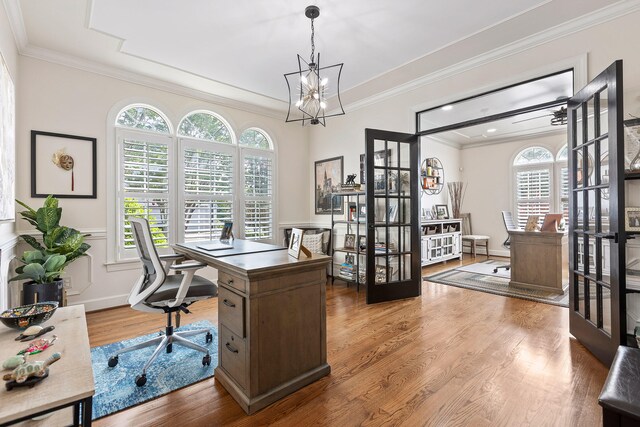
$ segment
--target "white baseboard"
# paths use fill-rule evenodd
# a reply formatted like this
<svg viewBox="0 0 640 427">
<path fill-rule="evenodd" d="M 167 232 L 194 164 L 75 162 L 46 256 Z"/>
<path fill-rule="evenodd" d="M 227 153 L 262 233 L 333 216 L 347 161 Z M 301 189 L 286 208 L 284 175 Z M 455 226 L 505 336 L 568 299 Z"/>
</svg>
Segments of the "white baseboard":
<svg viewBox="0 0 640 427">
<path fill-rule="evenodd" d="M 69 305 L 73 305 L 84 304 L 86 313 L 87 312 L 126 305 L 128 305 L 127 298 L 128 300 L 128 293 L 119 295 L 101 298 L 86 300 L 77 300 L 72 297 L 70 298 Z"/>
</svg>

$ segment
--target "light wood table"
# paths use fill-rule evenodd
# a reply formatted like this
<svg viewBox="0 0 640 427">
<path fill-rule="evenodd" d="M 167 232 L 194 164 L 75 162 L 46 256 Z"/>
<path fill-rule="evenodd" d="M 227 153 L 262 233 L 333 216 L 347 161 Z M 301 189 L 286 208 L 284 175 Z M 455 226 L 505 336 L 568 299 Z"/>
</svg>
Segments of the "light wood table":
<svg viewBox="0 0 640 427">
<path fill-rule="evenodd" d="M 510 285 L 550 291 L 560 294 L 564 294 L 564 285 L 568 280 L 568 254 L 567 235 L 561 232 L 531 232 L 515 230 L 510 230 L 511 279 Z"/>
<path fill-rule="evenodd" d="M 332 258 L 325 255 L 314 254 L 308 259 L 302 253 L 299 260 L 289 256 L 285 250 L 221 257 L 215 257 L 189 243 L 174 247 L 175 251 L 195 260 L 206 263 L 218 270 L 219 365 L 215 370 L 214 379 L 223 386 L 247 413 L 251 414 L 330 373 L 326 355 L 326 268 Z"/>
<path fill-rule="evenodd" d="M 95 392 L 89 342 L 84 307 L 83 305 L 58 308 L 52 317 L 41 326 L 55 325 L 55 330 L 46 334 L 42 338 L 48 338 L 55 334 L 58 338 L 53 345 L 41 353 L 30 356 L 30 360 L 43 360 L 57 352 L 61 353 L 61 359 L 50 366 L 48 377 L 33 387 L 18 387 L 8 391 L 2 383 L 0 390 L 0 426 L 26 421 L 23 425 L 31 426 L 40 425 L 52 426 L 59 425 L 77 425 L 90 426 L 92 414 L 92 397 Z M 0 324 L 0 363 L 25 348 L 27 344 L 14 340 L 20 332 Z M 54 415 L 39 422 L 27 421 L 32 417 L 50 413 L 58 410 Z M 69 418 L 61 420 L 65 415 Z"/>
</svg>

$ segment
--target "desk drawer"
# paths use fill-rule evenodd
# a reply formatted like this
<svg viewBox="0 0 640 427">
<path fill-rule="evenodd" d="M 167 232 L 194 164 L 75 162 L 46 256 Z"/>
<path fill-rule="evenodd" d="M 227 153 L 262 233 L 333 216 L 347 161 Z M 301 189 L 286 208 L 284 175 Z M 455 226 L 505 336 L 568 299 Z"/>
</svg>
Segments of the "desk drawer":
<svg viewBox="0 0 640 427">
<path fill-rule="evenodd" d="M 245 340 L 234 334 L 228 328 L 221 324 L 220 327 L 220 365 L 232 378 L 240 387 L 246 390 L 246 349 Z"/>
<path fill-rule="evenodd" d="M 229 328 L 231 332 L 243 338 L 245 337 L 244 317 L 245 309 L 245 298 L 230 291 L 223 287 L 219 287 L 218 303 L 219 307 L 219 322 Z"/>
<path fill-rule="evenodd" d="M 227 286 L 232 287 L 240 291 L 245 292 L 246 290 L 246 282 L 244 279 L 234 276 L 222 271 L 219 271 L 218 276 L 218 284 Z"/>
</svg>

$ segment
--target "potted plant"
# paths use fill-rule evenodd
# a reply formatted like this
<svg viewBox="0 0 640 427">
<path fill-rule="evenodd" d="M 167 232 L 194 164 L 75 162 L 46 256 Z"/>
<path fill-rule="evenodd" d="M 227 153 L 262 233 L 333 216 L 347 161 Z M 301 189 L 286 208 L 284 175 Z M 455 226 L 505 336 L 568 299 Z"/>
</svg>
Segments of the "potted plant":
<svg viewBox="0 0 640 427">
<path fill-rule="evenodd" d="M 42 207 L 35 210 L 19 200 L 15 201 L 28 210 L 18 212 L 22 217 L 42 233 L 41 241 L 30 235 L 19 235 L 23 240 L 31 246 L 34 250 L 25 251 L 20 259 L 23 264 L 14 271 L 18 274 L 9 281 L 29 279 L 23 286 L 23 304 L 34 303 L 36 294 L 38 301 L 57 301 L 62 305 L 63 293 L 63 281 L 60 276 L 64 273 L 64 268 L 87 251 L 91 246 L 84 242 L 85 236 L 77 230 L 69 227 L 59 225 L 62 212 L 62 208 L 58 207 L 58 200 L 51 195 L 46 198 Z"/>
</svg>

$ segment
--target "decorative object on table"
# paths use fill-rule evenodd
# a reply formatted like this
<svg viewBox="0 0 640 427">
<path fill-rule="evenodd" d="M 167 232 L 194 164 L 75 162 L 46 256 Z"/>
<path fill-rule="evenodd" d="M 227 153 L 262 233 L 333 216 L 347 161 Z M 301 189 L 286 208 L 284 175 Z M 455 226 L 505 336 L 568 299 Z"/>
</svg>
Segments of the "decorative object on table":
<svg viewBox="0 0 640 427">
<path fill-rule="evenodd" d="M 640 118 L 636 118 L 624 121 L 625 143 L 625 171 L 634 173 L 640 171 Z"/>
<path fill-rule="evenodd" d="M 57 361 L 61 359 L 61 353 L 56 352 L 44 361 L 25 362 L 17 367 L 10 373 L 3 376 L 4 381 L 14 381 L 18 384 L 24 383 L 28 378 L 35 377 L 45 377 L 48 373 L 48 367 Z M 10 384 L 7 384 L 7 389 L 11 390 Z"/>
<path fill-rule="evenodd" d="M 640 207 L 625 207 L 625 231 L 640 231 Z"/>
<path fill-rule="evenodd" d="M 347 249 L 355 249 L 355 245 L 356 235 L 347 233 L 344 238 L 344 248 Z"/>
<path fill-rule="evenodd" d="M 159 334 L 153 333 L 122 341 L 91 348 L 91 360 L 95 386 L 92 416 L 93 420 L 164 395 L 170 392 L 212 377 L 218 364 L 218 333 L 217 326 L 206 320 L 185 324 L 175 330 L 179 332 L 191 330 L 210 329 L 212 334 L 212 341 L 207 341 L 204 336 L 197 339 L 197 343 L 211 349 L 211 365 L 203 366 L 198 358 L 193 357 L 194 350 L 181 346 L 174 346 L 170 357 L 159 357 L 147 370 L 147 375 L 152 378 L 161 378 L 163 381 L 149 381 L 142 390 L 130 379 L 137 375 L 149 356 L 149 352 L 142 351 L 132 352 L 121 358 L 117 369 L 109 368 L 104 362 L 112 354 L 118 350 L 148 341 Z"/>
<path fill-rule="evenodd" d="M 37 325 L 42 323 L 49 319 L 58 307 L 58 302 L 44 302 L 42 303 L 31 304 L 13 308 L 0 313 L 0 321 L 6 326 L 15 329 L 25 329 L 33 325 Z"/>
<path fill-rule="evenodd" d="M 448 205 L 444 204 L 436 204 L 435 206 L 436 218 L 439 219 L 450 219 Z"/>
<path fill-rule="evenodd" d="M 15 167 L 16 163 L 15 148 L 15 119 L 16 115 L 15 88 L 6 64 L 2 55 L 0 53 L 0 169 L 0 222 L 13 222 L 15 219 Z"/>
<path fill-rule="evenodd" d="M 453 218 L 460 218 L 461 209 L 465 194 L 465 182 L 455 181 L 447 183 L 452 210 Z"/>
<path fill-rule="evenodd" d="M 38 325 L 34 325 L 29 327 L 19 334 L 15 339 L 15 341 L 19 341 L 27 339 L 33 339 L 46 333 L 51 331 L 56 328 L 53 326 L 49 326 L 46 328 L 42 328 L 44 327 Z"/>
<path fill-rule="evenodd" d="M 358 243 L 360 251 L 365 251 L 367 246 L 366 240 L 366 236 L 363 235 L 359 237 L 359 243 Z"/>
<path fill-rule="evenodd" d="M 298 71 L 284 74 L 285 79 L 287 83 L 289 95 L 289 107 L 286 122 L 302 121 L 303 126 L 308 121 L 311 125 L 322 124 L 324 127 L 326 118 L 345 114 L 340 99 L 339 86 L 343 63 L 322 67 L 320 63 L 320 53 L 315 58 L 315 38 L 314 20 L 320 16 L 320 9 L 316 6 L 312 5 L 305 8 L 305 16 L 311 20 L 311 54 L 309 63 L 303 60 L 301 56 L 297 54 L 298 62 Z M 332 99 L 336 104 L 328 106 L 328 99 Z M 333 114 L 327 114 L 327 109 L 332 110 Z"/>
<path fill-rule="evenodd" d="M 29 279 L 31 280 L 23 285 L 23 296 L 25 304 L 41 301 L 57 300 L 61 305 L 63 301 L 63 282 L 61 278 L 65 267 L 84 254 L 91 246 L 84 242 L 85 236 L 76 229 L 59 225 L 63 209 L 58 206 L 58 201 L 55 197 L 50 195 L 45 200 L 42 207 L 35 210 L 19 200 L 15 201 L 28 210 L 18 212 L 23 218 L 42 233 L 42 243 L 32 235 L 23 235 L 19 236 L 35 250 L 25 251 L 20 259 L 23 265 L 15 269 L 17 275 L 9 280 L 11 281 Z"/>
<path fill-rule="evenodd" d="M 288 255 L 289 255 L 299 260 L 301 250 L 308 258 L 312 256 L 311 252 L 302 244 L 304 232 L 304 230 L 296 228 L 292 228 L 290 243 L 288 249 Z"/>
<path fill-rule="evenodd" d="M 423 193 L 430 195 L 437 195 L 442 191 L 444 184 L 444 169 L 441 162 L 438 158 L 432 157 L 434 158 L 426 158 L 422 161 L 420 169 L 420 183 Z"/>
<path fill-rule="evenodd" d="M 539 231 L 544 232 L 557 232 L 564 229 L 564 219 L 563 214 L 559 213 L 554 214 L 552 213 L 546 213 Z"/>
<path fill-rule="evenodd" d="M 347 175 L 347 178 L 345 182 L 346 185 L 356 185 L 355 180 L 357 174 L 351 174 Z"/>
<path fill-rule="evenodd" d="M 18 341 L 25 342 L 41 336 L 54 330 L 55 326 L 51 325 L 49 327 L 43 328 L 39 326 L 34 326 L 34 328 L 36 328 L 40 327 L 41 329 L 37 333 L 30 335 L 24 335 L 22 334 L 15 339 Z"/>
<path fill-rule="evenodd" d="M 339 191 L 343 176 L 343 156 L 342 156 L 314 162 L 315 164 L 315 214 L 331 214 L 333 205 L 333 214 L 344 214 L 343 199 L 341 196 L 331 194 Z"/>
<path fill-rule="evenodd" d="M 343 191 L 358 191 L 361 189 L 361 185 L 355 183 L 355 179 L 357 175 L 358 174 L 348 174 L 347 177 L 346 181 L 340 185 L 340 190 Z"/>
<path fill-rule="evenodd" d="M 18 355 L 23 354 L 28 355 L 40 353 L 48 348 L 53 345 L 57 338 L 57 335 L 54 335 L 50 338 L 41 338 L 30 342 L 26 348 L 18 352 Z"/>
<path fill-rule="evenodd" d="M 533 231 L 537 231 L 540 229 L 539 224 L 539 215 L 529 215 L 525 227 L 525 231 L 529 231 L 529 232 Z"/>
<path fill-rule="evenodd" d="M 8 358 L 3 362 L 2 367 L 4 369 L 14 369 L 18 366 L 26 362 L 26 355 L 22 354 L 20 355 L 12 356 Z"/>
<path fill-rule="evenodd" d="M 45 197 L 49 194 L 53 194 L 59 198 L 97 198 L 97 172 L 96 167 L 97 159 L 96 148 L 97 142 L 95 138 L 31 130 L 31 197 Z"/>
<path fill-rule="evenodd" d="M 223 241 L 233 238 L 233 234 L 232 230 L 233 226 L 233 222 L 227 221 L 228 222 L 224 222 L 223 227 L 221 231 L 220 240 Z"/>
</svg>

